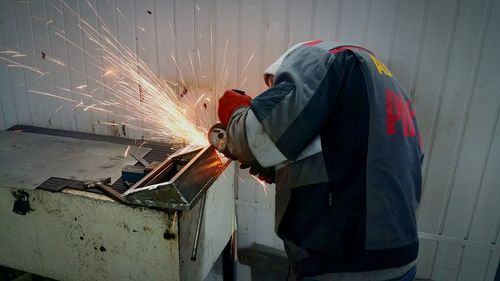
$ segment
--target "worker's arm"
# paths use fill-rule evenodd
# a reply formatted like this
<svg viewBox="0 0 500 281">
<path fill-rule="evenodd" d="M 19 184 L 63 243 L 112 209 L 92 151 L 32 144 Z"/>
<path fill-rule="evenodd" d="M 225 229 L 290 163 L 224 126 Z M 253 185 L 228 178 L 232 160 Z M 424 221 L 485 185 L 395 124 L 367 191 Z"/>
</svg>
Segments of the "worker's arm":
<svg viewBox="0 0 500 281">
<path fill-rule="evenodd" d="M 229 151 L 239 159 L 250 161 L 253 157 L 264 167 L 275 166 L 284 162 L 296 160 L 309 150 L 315 150 L 317 146 L 321 146 L 318 136 L 323 128 L 328 116 L 333 109 L 336 98 L 341 87 L 344 76 L 351 71 L 356 62 L 351 52 L 344 52 L 334 55 L 320 48 L 300 47 L 289 55 L 284 61 L 274 80 L 274 86 L 254 99 L 250 107 L 243 107 L 235 111 L 232 115 L 228 125 L 228 136 L 227 143 Z"/>
</svg>

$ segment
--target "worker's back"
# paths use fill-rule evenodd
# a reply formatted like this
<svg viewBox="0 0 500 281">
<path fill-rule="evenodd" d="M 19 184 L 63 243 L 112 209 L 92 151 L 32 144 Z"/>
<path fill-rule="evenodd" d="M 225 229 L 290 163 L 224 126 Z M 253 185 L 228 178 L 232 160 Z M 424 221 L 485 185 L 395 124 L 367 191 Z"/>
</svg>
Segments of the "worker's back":
<svg viewBox="0 0 500 281">
<path fill-rule="evenodd" d="M 277 216 L 277 233 L 284 240 L 295 274 L 307 276 L 333 272 L 365 272 L 391 268 L 400 268 L 406 272 L 417 257 L 418 245 L 415 212 L 420 196 L 421 180 L 420 168 L 422 153 L 419 146 L 418 131 L 408 99 L 392 73 L 372 54 L 359 48 L 343 48 L 334 54 L 325 55 L 329 50 L 309 46 L 296 49 L 286 58 L 275 80 L 276 88 L 285 88 L 285 84 L 293 85 L 295 93 L 307 93 L 309 88 L 315 88 L 309 100 L 295 119 L 282 134 L 289 134 L 287 141 L 282 137 L 277 140 L 278 147 L 286 147 L 285 142 L 302 142 L 301 138 L 312 137 L 301 123 L 308 123 L 310 127 L 322 126 L 319 131 L 321 152 L 289 163 L 277 170 L 276 206 Z M 259 95 L 253 102 L 252 109 L 257 117 L 267 101 L 264 92 L 262 102 Z M 304 75 L 321 76 L 322 80 L 309 83 L 307 78 L 297 78 L 301 69 Z M 260 120 L 266 124 L 266 116 Z"/>
</svg>

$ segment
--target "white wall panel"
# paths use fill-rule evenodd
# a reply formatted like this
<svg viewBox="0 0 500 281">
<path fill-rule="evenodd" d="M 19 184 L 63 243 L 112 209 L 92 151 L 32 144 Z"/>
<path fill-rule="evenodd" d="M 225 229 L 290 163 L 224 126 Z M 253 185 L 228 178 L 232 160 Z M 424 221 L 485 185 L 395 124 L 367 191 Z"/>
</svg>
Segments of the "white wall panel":
<svg viewBox="0 0 500 281">
<path fill-rule="evenodd" d="M 348 43 L 353 44 L 362 44 L 366 39 L 366 34 L 368 25 L 370 10 L 371 2 L 368 0 L 357 0 L 351 1 L 343 1 L 342 5 L 340 25 L 340 34 L 339 41 Z"/>
<path fill-rule="evenodd" d="M 326 40 L 339 40 L 338 31 L 340 26 L 341 12 L 341 6 L 342 0 L 315 0 L 315 13 L 313 31 L 313 38 L 322 38 Z"/>
<path fill-rule="evenodd" d="M 115 98 L 117 85 L 116 81 L 120 79 L 120 69 L 116 66 L 112 57 L 118 53 L 110 46 L 114 44 L 117 35 L 116 18 L 118 13 L 114 1 L 102 1 L 96 0 L 95 5 L 91 6 L 98 11 L 97 22 L 97 29 L 102 36 L 98 37 L 100 46 L 98 47 L 100 54 L 100 63 L 102 82 L 104 93 L 101 97 L 105 104 L 118 100 Z M 122 133 L 122 128 L 121 124 L 124 120 L 119 115 L 123 113 L 122 111 L 112 106 L 103 105 L 102 107 L 107 110 L 105 113 L 108 124 L 105 125 L 109 128 L 109 133 L 116 136 L 120 136 Z M 156 65 L 154 60 L 148 61 L 150 69 L 155 69 Z M 144 57 L 142 51 L 138 53 L 138 57 Z M 145 33 L 150 32 L 149 29 Z M 137 26 L 141 26 L 139 23 Z M 127 32 L 133 32 L 132 30 Z"/>
<path fill-rule="evenodd" d="M 34 57 L 37 62 L 36 65 L 44 75 L 38 76 L 38 82 L 40 85 L 40 91 L 48 93 L 55 93 L 56 91 L 54 80 L 53 65 L 47 58 L 47 56 L 51 56 L 48 29 L 47 24 L 48 20 L 46 14 L 45 1 L 41 0 L 34 1 L 32 5 L 29 5 L 32 22 L 35 46 Z M 60 129 L 61 127 L 61 119 L 58 109 L 60 105 L 57 99 L 40 98 L 40 104 L 44 107 L 47 120 L 45 127 Z"/>
<path fill-rule="evenodd" d="M 382 1 L 370 2 L 370 6 L 368 18 L 366 20 L 365 31 L 363 35 L 363 45 L 367 47 L 383 61 L 386 63 L 391 42 L 391 37 L 393 29 L 393 22 L 395 18 L 396 6 L 395 4 L 396 0 L 380 0 Z"/>
<path fill-rule="evenodd" d="M 298 43 L 306 41 L 312 39 L 314 23 L 315 23 L 316 1 L 312 1 L 290 0 L 288 15 L 289 22 L 288 31 L 288 48 Z"/>
<path fill-rule="evenodd" d="M 0 101 L 2 113 L 2 122 L 0 125 L 4 129 L 9 127 L 18 123 L 17 114 L 12 88 L 9 70 L 7 69 L 8 62 L 1 60 L 0 63 Z M 4 39 L 4 35 L 5 26 L 8 22 L 8 20 L 5 16 L 6 14 L 0 11 L 0 43 L 2 47 L 2 51 L 6 51 L 7 44 Z M 5 10 L 5 8 L 1 10 Z"/>
<path fill-rule="evenodd" d="M 215 5 L 216 0 L 196 0 L 194 8 L 195 38 L 195 51 L 192 59 L 195 66 L 196 74 L 196 86 L 197 90 L 196 97 L 197 97 L 195 107 L 197 119 L 197 125 L 206 128 L 208 128 L 215 123 L 217 119 L 215 109 L 217 100 L 213 98 L 214 64 L 214 26 L 215 21 L 214 17 Z"/>
<path fill-rule="evenodd" d="M 101 104 L 107 100 L 104 91 L 103 75 L 107 72 L 102 69 L 101 58 L 101 51 L 99 46 L 100 38 L 95 41 L 86 35 L 82 37 L 82 44 L 84 51 L 84 65 L 83 65 L 86 75 L 86 84 L 88 86 L 84 88 L 84 93 L 93 96 L 90 98 L 92 103 L 97 103 L 102 108 L 107 109 L 107 107 Z M 99 24 L 98 17 L 95 12 L 98 8 L 97 4 L 95 0 L 79 0 L 80 19 L 84 21 L 89 30 L 99 30 Z M 91 114 L 92 127 L 91 128 L 94 133 L 99 134 L 107 135 L 112 133 L 108 118 L 107 112 L 99 111 L 93 111 Z"/>
<path fill-rule="evenodd" d="M 121 45 L 146 63 L 160 82 L 182 85 L 173 89 L 191 110 L 199 125 L 206 127 L 215 122 L 217 101 L 226 88 L 240 88 L 253 97 L 266 89 L 262 77 L 263 70 L 291 45 L 306 40 L 321 38 L 365 45 L 386 62 L 413 100 L 426 151 L 423 194 L 418 216 L 419 229 L 426 238 L 421 240 L 418 277 L 436 280 L 493 280 L 499 260 L 500 192 L 499 184 L 500 156 L 500 43 L 498 33 L 500 22 L 500 2 L 495 0 L 424 0 L 348 0 L 239 0 L 88 0 L 8 0 L 0 2 L 0 51 L 16 50 L 25 55 L 11 59 L 41 69 L 43 77 L 25 68 L 9 67 L 10 62 L 0 61 L 0 130 L 16 124 L 23 124 L 137 138 L 146 137 L 152 126 L 142 120 L 126 120 L 127 110 L 105 105 L 113 98 L 117 79 L 126 79 L 106 57 L 105 52 L 78 27 L 83 21 L 92 28 L 116 39 Z M 283 245 L 273 232 L 274 218 L 274 186 L 268 186 L 267 195 L 261 185 L 244 170 L 235 173 L 238 201 L 239 245 L 245 247 L 254 242 L 282 249 Z M 115 112 L 84 110 L 84 106 L 94 103 Z M 239 280 L 249 280 L 249 268 L 238 267 Z M 58 95 L 64 99 L 49 98 L 32 91 Z M 124 120 L 140 128 L 120 127 Z M 112 76 L 103 77 L 106 71 L 117 70 Z M 0 53 L 3 58 L 10 58 L 10 54 Z"/>
<path fill-rule="evenodd" d="M 81 34 L 82 32 L 79 26 L 81 24 L 79 14 L 79 0 L 67 0 L 63 2 L 62 9 L 64 16 L 65 36 L 70 43 L 67 45 L 68 57 L 67 64 L 70 71 L 70 77 L 71 87 L 70 89 L 74 94 L 75 99 L 82 105 L 73 110 L 76 116 L 77 127 L 78 131 L 92 133 L 92 110 L 84 110 L 89 106 L 93 104 L 93 101 L 87 96 L 82 95 L 78 93 L 86 94 L 88 85 L 87 84 L 87 75 L 84 62 L 84 54 L 81 48 L 83 42 Z"/>
<path fill-rule="evenodd" d="M 116 32 L 115 36 L 118 41 L 123 47 L 122 52 L 136 54 L 136 44 L 137 46 L 136 34 L 137 30 L 135 22 L 134 7 L 134 0 L 118 0 L 115 4 L 115 8 Z M 142 127 L 142 120 L 137 120 L 124 117 L 122 120 L 133 126 L 125 126 L 125 132 L 119 132 L 129 138 L 140 139 L 144 133 L 142 129 L 137 129 Z M 128 83 L 132 81 L 125 74 L 119 73 L 119 79 Z M 130 116 L 131 112 L 127 110 L 122 110 L 123 114 L 126 116 Z M 139 100 L 140 93 L 137 91 L 135 98 Z"/>
<path fill-rule="evenodd" d="M 34 67 L 38 68 L 38 62 L 36 58 L 34 42 L 34 36 L 32 26 L 32 21 L 36 19 L 31 17 L 29 2 L 23 3 L 16 2 L 18 3 L 14 7 L 14 16 L 16 19 L 16 26 L 19 37 L 20 51 L 24 56 L 19 58 L 19 61 L 24 65 L 34 66 Z M 29 91 L 40 91 L 41 89 L 38 79 L 42 74 L 23 68 L 26 88 L 27 90 L 28 88 L 27 99 L 32 118 L 33 125 L 43 127 L 48 125 L 48 119 L 45 114 L 44 102 L 44 98 L 38 94 Z"/>
<path fill-rule="evenodd" d="M 64 38 L 65 34 L 64 19 L 63 10 L 61 1 L 55 0 L 45 0 L 46 5 L 47 23 L 49 33 L 50 51 L 49 59 L 53 67 L 55 91 L 55 94 L 64 99 L 59 99 L 59 106 L 57 110 L 60 112 L 61 124 L 61 129 L 73 131 L 77 131 L 78 130 L 74 107 L 80 102 L 77 102 L 77 98 L 71 91 L 70 71 L 68 67 L 67 42 Z"/>
<path fill-rule="evenodd" d="M 2 66 L 8 71 L 9 75 L 13 98 L 13 104 L 4 105 L 5 108 L 10 106 L 15 108 L 17 115 L 17 122 L 20 124 L 32 125 L 32 114 L 30 110 L 30 105 L 28 95 L 25 84 L 24 69 L 20 68 L 6 67 L 12 63 L 3 61 Z M 7 51 L 12 50 L 19 52 L 21 51 L 18 37 L 16 29 L 15 12 L 14 6 L 15 2 L 12 0 L 2 2 L 2 9 L 0 9 L 2 20 L 3 41 Z M 6 58 L 12 59 L 12 54 Z M 19 59 L 15 59 L 17 62 Z"/>
</svg>

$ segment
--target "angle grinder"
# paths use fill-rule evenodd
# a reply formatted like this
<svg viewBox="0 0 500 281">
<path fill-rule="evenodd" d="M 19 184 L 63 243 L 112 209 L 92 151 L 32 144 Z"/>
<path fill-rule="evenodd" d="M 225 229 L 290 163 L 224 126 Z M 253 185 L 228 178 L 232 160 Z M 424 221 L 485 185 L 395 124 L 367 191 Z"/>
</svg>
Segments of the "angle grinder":
<svg viewBox="0 0 500 281">
<path fill-rule="evenodd" d="M 227 154 L 226 131 L 226 127 L 221 123 L 217 123 L 211 127 L 208 132 L 208 140 L 211 145 L 217 150 L 222 153 Z M 234 91 L 239 94 L 244 95 L 245 95 L 245 92 L 241 90 L 235 89 L 231 89 Z"/>
</svg>

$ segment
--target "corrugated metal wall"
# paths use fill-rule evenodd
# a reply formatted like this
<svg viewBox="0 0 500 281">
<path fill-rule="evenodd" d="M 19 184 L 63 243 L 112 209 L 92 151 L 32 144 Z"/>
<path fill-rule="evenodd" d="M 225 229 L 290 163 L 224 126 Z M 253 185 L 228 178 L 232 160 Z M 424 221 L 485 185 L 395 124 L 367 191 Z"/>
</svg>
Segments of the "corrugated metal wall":
<svg viewBox="0 0 500 281">
<path fill-rule="evenodd" d="M 239 87 L 254 96 L 265 89 L 260 75 L 265 67 L 290 46 L 297 42 L 318 38 L 345 41 L 366 46 L 386 62 L 412 97 L 427 153 L 424 171 L 424 190 L 418 219 L 422 238 L 418 277 L 436 280 L 493 280 L 500 257 L 500 114 L 500 0 L 432 0 L 422 1 L 400 0 L 314 0 L 310 1 L 288 0 L 69 0 L 3 0 L 0 5 L 1 28 L 0 43 L 2 51 L 14 48 L 27 56 L 18 59 L 47 73 L 43 78 L 27 69 L 7 66 L 10 62 L 0 61 L 0 128 L 5 129 L 17 123 L 103 134 L 123 134 L 107 124 L 123 122 L 105 112 L 84 111 L 68 101 L 43 97 L 33 91 L 40 91 L 64 95 L 68 89 L 77 93 L 81 85 L 88 85 L 84 92 L 105 100 L 112 82 L 102 77 L 102 69 L 114 68 L 103 60 L 99 51 L 78 27 L 73 10 L 96 29 L 104 31 L 103 22 L 120 42 L 138 54 L 161 79 L 183 80 L 212 94 L 212 102 L 202 115 L 214 120 L 216 96 L 226 88 Z M 241 171 L 238 178 L 238 196 L 239 246 L 247 246 L 254 242 L 281 248 L 281 243 L 273 233 L 274 187 L 267 191 Z M 41 52 L 64 63 L 67 67 L 41 59 Z M 248 280 L 248 269 L 239 266 L 240 280 Z M 134 130 L 127 135 L 138 138 L 148 132 Z M 61 39 L 61 33 L 75 45 Z"/>
</svg>

